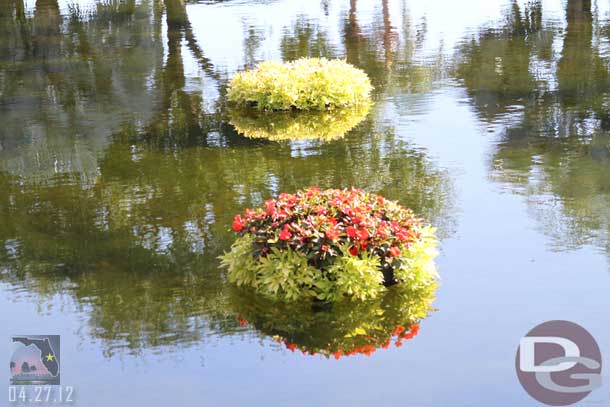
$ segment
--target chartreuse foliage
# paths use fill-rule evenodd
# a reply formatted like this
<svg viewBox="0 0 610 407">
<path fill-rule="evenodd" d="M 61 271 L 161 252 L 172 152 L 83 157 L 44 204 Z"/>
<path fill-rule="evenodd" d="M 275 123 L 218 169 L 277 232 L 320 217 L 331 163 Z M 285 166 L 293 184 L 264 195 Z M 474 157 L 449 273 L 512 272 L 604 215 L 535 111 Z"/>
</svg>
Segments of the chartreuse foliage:
<svg viewBox="0 0 610 407">
<path fill-rule="evenodd" d="M 397 283 L 413 288 L 423 288 L 435 284 L 437 276 L 433 259 L 436 253 L 435 246 L 434 229 L 424 225 L 410 210 L 393 201 L 359 190 L 324 190 L 312 188 L 293 194 L 280 194 L 279 198 L 266 201 L 263 209 L 246 210 L 244 217 L 236 215 L 232 228 L 240 235 L 229 252 L 221 256 L 221 266 L 228 268 L 228 279 L 237 285 L 250 287 L 267 297 L 292 301 L 304 298 L 313 298 L 324 301 L 335 302 L 345 298 L 363 300 L 377 297 L 387 290 L 387 286 Z"/>
<path fill-rule="evenodd" d="M 243 109 L 230 109 L 230 122 L 240 134 L 250 138 L 262 138 L 274 141 L 305 139 L 317 139 L 325 141 L 340 139 L 365 118 L 370 108 L 370 104 L 366 103 L 359 105 L 331 111 L 299 112 L 254 112 Z"/>
<path fill-rule="evenodd" d="M 260 296 L 253 290 L 238 289 L 233 291 L 231 297 L 231 303 L 241 325 L 249 324 L 262 334 L 272 337 L 291 351 L 298 350 L 311 355 L 320 354 L 328 357 L 333 356 L 337 359 L 341 357 L 362 354 L 367 356 L 392 345 L 399 347 L 419 333 L 419 322 L 431 312 L 436 288 L 436 283 L 414 288 L 403 285 L 395 285 L 384 290 L 376 298 L 363 301 L 339 301 L 320 308 L 306 302 L 284 302 Z"/>
<path fill-rule="evenodd" d="M 342 60 L 330 60 L 323 58 L 304 58 L 285 63 L 274 61 L 263 62 L 257 69 L 236 74 L 229 84 L 228 97 L 229 102 L 243 106 L 253 106 L 260 110 L 325 110 L 360 105 L 368 102 L 372 86 L 368 77 L 364 71 L 356 68 Z"/>
<path fill-rule="evenodd" d="M 436 267 L 434 260 L 437 254 L 436 245 L 436 238 L 434 234 L 434 228 L 428 226 L 423 228 L 419 240 L 415 241 L 399 258 L 400 260 L 394 268 L 393 272 L 396 279 L 413 288 L 420 288 L 428 286 L 438 278 Z"/>
</svg>

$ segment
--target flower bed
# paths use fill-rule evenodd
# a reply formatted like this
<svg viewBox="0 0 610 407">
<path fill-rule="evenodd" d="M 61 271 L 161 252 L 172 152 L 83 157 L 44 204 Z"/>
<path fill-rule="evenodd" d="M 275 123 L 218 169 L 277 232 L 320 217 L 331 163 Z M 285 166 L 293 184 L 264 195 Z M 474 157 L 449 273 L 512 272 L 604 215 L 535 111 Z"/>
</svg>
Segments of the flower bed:
<svg viewBox="0 0 610 407">
<path fill-rule="evenodd" d="M 366 116 L 370 107 L 369 103 L 332 111 L 314 112 L 279 112 L 275 113 L 252 111 L 244 109 L 230 109 L 230 122 L 240 134 L 250 138 L 262 138 L 274 141 L 313 139 L 328 141 L 339 139 L 363 120 Z"/>
<path fill-rule="evenodd" d="M 369 78 L 365 73 L 342 60 L 330 60 L 323 58 L 303 58 L 295 61 L 284 63 L 273 61 L 264 62 L 257 69 L 236 74 L 230 82 L 228 92 L 228 100 L 235 104 L 249 107 L 253 106 L 260 110 L 324 110 L 359 105 L 368 102 L 372 88 Z"/>
<path fill-rule="evenodd" d="M 313 298 L 324 301 L 336 301 L 346 297 L 361 300 L 376 297 L 394 283 L 405 284 L 412 288 L 435 284 L 436 272 L 433 260 L 436 253 L 434 229 L 424 225 L 410 210 L 393 201 L 356 189 L 343 190 L 311 188 L 292 194 L 281 193 L 277 199 L 266 200 L 263 208 L 246 210 L 244 215 L 235 215 L 233 229 L 239 236 L 228 253 L 221 256 L 221 265 L 227 268 L 229 280 L 239 286 L 249 286 L 265 296 L 287 300 Z"/>
</svg>

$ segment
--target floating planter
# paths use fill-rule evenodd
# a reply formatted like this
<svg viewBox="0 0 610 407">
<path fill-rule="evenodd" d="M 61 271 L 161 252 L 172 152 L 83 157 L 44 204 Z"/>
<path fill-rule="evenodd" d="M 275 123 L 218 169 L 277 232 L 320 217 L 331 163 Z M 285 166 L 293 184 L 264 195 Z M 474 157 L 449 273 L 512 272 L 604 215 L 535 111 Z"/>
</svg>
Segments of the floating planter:
<svg viewBox="0 0 610 407">
<path fill-rule="evenodd" d="M 336 301 L 346 298 L 363 300 L 376 297 L 385 292 L 388 286 L 398 283 L 413 289 L 435 284 L 437 276 L 433 260 L 436 255 L 434 229 L 423 225 L 421 220 L 415 217 L 412 211 L 391 200 L 356 189 L 345 190 L 310 188 L 293 194 L 281 193 L 278 198 L 266 201 L 263 208 L 247 209 L 244 215 L 235 215 L 233 229 L 239 236 L 228 253 L 221 256 L 221 265 L 227 268 L 229 280 L 239 286 L 251 287 L 264 296 L 290 301 L 307 298 L 329 301 Z"/>
<path fill-rule="evenodd" d="M 280 112 L 274 113 L 254 111 L 243 109 L 230 109 L 230 122 L 240 134 L 250 138 L 259 138 L 277 141 L 307 139 L 316 139 L 326 141 L 336 140 L 341 138 L 365 118 L 370 108 L 369 103 L 332 111 L 312 112 Z"/>
<path fill-rule="evenodd" d="M 264 62 L 257 69 L 236 74 L 229 84 L 228 95 L 229 102 L 239 106 L 254 107 L 259 110 L 324 110 L 361 105 L 369 102 L 369 97 L 372 87 L 369 79 L 365 72 L 356 68 L 342 60 L 330 60 L 323 58 L 303 58 L 295 61 L 284 63 L 273 61 Z"/>
<path fill-rule="evenodd" d="M 235 309 L 240 324 L 254 329 L 266 337 L 270 337 L 292 352 L 300 351 L 308 355 L 322 355 L 328 358 L 338 358 L 355 355 L 371 355 L 377 351 L 391 347 L 401 347 L 418 335 L 420 322 L 431 312 L 436 285 L 430 285 L 416 289 L 409 289 L 404 286 L 393 286 L 374 300 L 365 301 L 333 303 L 330 307 L 315 307 L 302 302 L 284 302 L 267 299 L 245 290 L 237 290 L 232 295 L 232 305 Z"/>
</svg>

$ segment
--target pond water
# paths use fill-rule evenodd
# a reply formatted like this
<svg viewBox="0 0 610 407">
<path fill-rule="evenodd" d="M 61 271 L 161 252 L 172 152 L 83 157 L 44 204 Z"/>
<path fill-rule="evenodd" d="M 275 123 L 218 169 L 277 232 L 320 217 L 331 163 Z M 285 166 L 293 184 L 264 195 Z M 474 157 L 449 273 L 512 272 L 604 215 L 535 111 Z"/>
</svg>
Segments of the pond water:
<svg viewBox="0 0 610 407">
<path fill-rule="evenodd" d="M 74 386 L 77 406 L 245 405 L 298 406 L 321 405 L 509 406 L 534 405 L 514 375 L 514 358 L 520 337 L 543 320 L 568 319 L 585 326 L 609 355 L 610 262 L 610 6 L 601 1 L 469 1 L 421 2 L 410 0 L 229 1 L 137 0 L 118 1 L 4 0 L 0 2 L 0 310 L 0 351 L 9 354 L 11 334 L 61 334 L 62 384 Z M 232 216 L 279 193 L 314 185 L 333 188 L 354 186 L 401 201 L 438 228 L 440 285 L 430 315 L 420 322 L 420 333 L 401 347 L 337 359 L 291 351 L 273 339 L 274 309 L 245 300 L 229 286 L 216 258 L 232 244 Z M 342 58 L 368 72 L 375 87 L 373 106 L 361 122 L 348 124 L 344 137 L 276 142 L 239 135 L 226 108 L 226 84 L 234 73 L 268 59 L 292 60 L 304 55 Z M 610 404 L 610 385 L 592 393 L 586 402 L 598 406 Z M 349 318 L 366 318 L 366 310 L 330 321 L 333 329 Z M 309 341 L 325 341 L 320 324 L 307 336 Z M 310 326 L 295 318 L 285 323 L 306 333 Z M 242 326 L 238 318 L 247 314 L 261 323 Z M 0 369 L 0 383 L 9 383 L 9 369 Z"/>
</svg>

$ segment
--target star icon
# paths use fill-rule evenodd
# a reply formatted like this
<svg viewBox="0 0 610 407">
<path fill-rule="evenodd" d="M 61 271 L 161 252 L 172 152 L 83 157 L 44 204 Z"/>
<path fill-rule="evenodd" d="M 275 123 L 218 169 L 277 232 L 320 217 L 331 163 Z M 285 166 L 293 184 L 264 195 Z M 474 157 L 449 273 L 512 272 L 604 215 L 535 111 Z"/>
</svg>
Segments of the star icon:
<svg viewBox="0 0 610 407">
<path fill-rule="evenodd" d="M 50 362 L 54 360 L 54 355 L 50 354 L 49 353 L 46 357 L 46 360 Z"/>
</svg>

